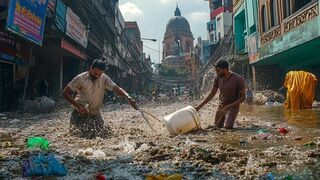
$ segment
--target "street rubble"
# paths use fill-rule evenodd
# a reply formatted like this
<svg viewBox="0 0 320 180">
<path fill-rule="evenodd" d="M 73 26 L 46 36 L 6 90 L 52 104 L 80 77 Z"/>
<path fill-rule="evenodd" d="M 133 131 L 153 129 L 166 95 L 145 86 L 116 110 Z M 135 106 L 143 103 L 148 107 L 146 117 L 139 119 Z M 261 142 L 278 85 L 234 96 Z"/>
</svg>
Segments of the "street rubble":
<svg viewBox="0 0 320 180">
<path fill-rule="evenodd" d="M 287 123 L 285 119 L 275 121 L 268 117 L 256 117 L 247 112 L 249 108 L 241 108 L 234 130 L 217 129 L 213 126 L 214 111 L 217 107 L 217 98 L 199 112 L 201 119 L 202 128 L 183 135 L 170 136 L 161 122 L 154 122 L 155 131 L 151 130 L 139 113 L 127 105 L 109 104 L 102 109 L 102 115 L 108 127 L 107 138 L 83 139 L 69 135 L 69 119 L 72 109 L 63 104 L 50 113 L 42 114 L 35 114 L 12 112 L 0 113 L 0 179 L 18 179 L 22 177 L 22 162 L 35 151 L 26 148 L 26 142 L 29 137 L 43 137 L 50 141 L 50 148 L 45 152 L 54 155 L 67 169 L 67 175 L 56 179 L 95 179 L 99 176 L 108 179 L 143 179 L 161 176 L 165 177 L 170 176 L 179 177 L 185 179 L 270 179 L 274 177 L 278 179 L 320 179 L 320 127 L 300 127 Z M 198 102 L 184 102 L 176 103 L 160 103 L 150 102 L 140 105 L 152 114 L 161 119 L 168 114 L 188 105 L 194 105 Z"/>
</svg>

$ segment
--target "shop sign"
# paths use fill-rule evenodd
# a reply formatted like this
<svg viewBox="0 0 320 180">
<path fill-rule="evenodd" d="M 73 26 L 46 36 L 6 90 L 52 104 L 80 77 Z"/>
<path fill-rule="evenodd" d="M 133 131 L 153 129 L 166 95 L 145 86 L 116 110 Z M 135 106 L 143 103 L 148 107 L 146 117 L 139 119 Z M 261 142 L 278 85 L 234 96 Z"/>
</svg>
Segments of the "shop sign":
<svg viewBox="0 0 320 180">
<path fill-rule="evenodd" d="M 7 24 L 7 29 L 18 35 L 31 41 L 39 45 L 42 45 L 45 23 L 46 13 L 48 4 L 48 0 L 10 0 L 8 11 Z"/>
<path fill-rule="evenodd" d="M 87 36 L 86 26 L 84 26 L 79 17 L 69 8 L 67 8 L 66 19 L 67 24 L 66 25 L 66 34 L 81 45 L 86 48 L 88 39 Z"/>
<path fill-rule="evenodd" d="M 82 52 L 77 48 L 65 40 L 63 38 L 61 41 L 61 47 L 66 50 L 80 58 L 84 60 L 88 59 L 87 58 L 86 54 Z"/>
</svg>

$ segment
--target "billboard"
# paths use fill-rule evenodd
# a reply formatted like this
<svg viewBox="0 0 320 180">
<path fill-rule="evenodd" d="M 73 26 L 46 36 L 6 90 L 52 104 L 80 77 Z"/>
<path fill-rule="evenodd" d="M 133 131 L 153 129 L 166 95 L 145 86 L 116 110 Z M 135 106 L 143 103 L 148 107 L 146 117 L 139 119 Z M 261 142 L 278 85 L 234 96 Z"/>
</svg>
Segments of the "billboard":
<svg viewBox="0 0 320 180">
<path fill-rule="evenodd" d="M 46 13 L 48 4 L 48 0 L 10 0 L 10 4 L 9 4 L 7 21 L 6 28 L 14 33 L 18 35 L 39 45 L 42 45 L 45 23 Z"/>
<path fill-rule="evenodd" d="M 86 48 L 87 46 L 87 41 L 88 41 L 86 28 L 81 21 L 81 19 L 69 8 L 67 8 L 66 19 L 66 34 L 81 45 Z"/>
</svg>

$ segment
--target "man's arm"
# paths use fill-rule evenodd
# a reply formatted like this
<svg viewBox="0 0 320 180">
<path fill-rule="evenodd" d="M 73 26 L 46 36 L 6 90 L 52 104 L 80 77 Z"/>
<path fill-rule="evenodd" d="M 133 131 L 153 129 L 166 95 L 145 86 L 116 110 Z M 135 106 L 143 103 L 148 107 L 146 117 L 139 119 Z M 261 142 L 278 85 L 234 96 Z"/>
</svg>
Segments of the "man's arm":
<svg viewBox="0 0 320 180">
<path fill-rule="evenodd" d="M 244 102 L 245 98 L 246 100 L 245 89 L 242 89 L 240 92 L 239 96 L 240 94 L 240 96 L 237 100 L 223 107 L 223 109 L 228 109 L 241 103 Z"/>
<path fill-rule="evenodd" d="M 113 87 L 113 90 L 118 96 L 125 97 L 129 102 L 132 107 L 137 110 L 138 108 L 134 99 L 131 97 L 129 95 L 125 90 L 116 85 Z"/>
<path fill-rule="evenodd" d="M 74 93 L 69 86 L 66 86 L 63 91 L 63 97 L 75 107 L 76 107 L 76 109 L 79 113 L 83 115 L 83 114 L 87 114 L 88 113 L 87 109 L 83 107 L 83 106 L 76 102 L 72 95 Z"/>
<path fill-rule="evenodd" d="M 198 111 L 212 99 L 215 95 L 218 89 L 218 88 L 214 86 L 211 91 L 210 93 L 201 104 L 196 107 L 195 109 Z"/>
</svg>

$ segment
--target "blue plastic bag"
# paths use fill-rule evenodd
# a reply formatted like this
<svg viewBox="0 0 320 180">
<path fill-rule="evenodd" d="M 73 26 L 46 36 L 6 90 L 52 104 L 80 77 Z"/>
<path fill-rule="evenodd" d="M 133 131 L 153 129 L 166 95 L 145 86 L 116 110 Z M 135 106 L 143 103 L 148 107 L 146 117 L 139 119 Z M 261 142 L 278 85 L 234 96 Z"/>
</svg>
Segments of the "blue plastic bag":
<svg viewBox="0 0 320 180">
<path fill-rule="evenodd" d="M 24 177 L 37 176 L 63 176 L 67 175 L 67 169 L 52 155 L 45 156 L 45 155 L 40 154 L 38 155 L 33 155 L 23 162 L 22 167 L 23 165 L 23 175 Z"/>
</svg>

